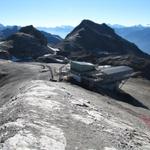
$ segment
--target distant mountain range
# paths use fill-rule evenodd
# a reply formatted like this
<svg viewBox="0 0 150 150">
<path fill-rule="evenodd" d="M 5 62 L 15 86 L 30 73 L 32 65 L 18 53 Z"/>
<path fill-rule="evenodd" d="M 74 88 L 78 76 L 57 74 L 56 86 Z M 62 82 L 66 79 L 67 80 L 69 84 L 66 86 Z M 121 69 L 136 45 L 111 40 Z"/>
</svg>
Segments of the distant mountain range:
<svg viewBox="0 0 150 150">
<path fill-rule="evenodd" d="M 135 43 L 140 49 L 149 54 L 150 54 L 150 27 L 148 27 L 140 25 L 128 27 L 122 25 L 116 24 L 113 25 L 107 24 L 114 29 L 117 34 L 130 41 L 131 42 Z M 51 36 L 52 36 L 56 37 L 55 41 L 57 45 L 57 43 L 58 39 L 62 40 L 61 39 L 66 37 L 74 28 L 73 26 L 68 26 L 63 25 L 65 26 L 49 27 L 37 27 L 38 30 L 43 31 L 45 32 L 45 36 L 48 36 L 48 34 L 46 34 L 46 32 L 51 34 L 51 35 L 48 40 L 50 43 L 51 45 Z M 17 28 L 20 29 L 20 27 L 16 26 L 5 26 L 1 24 L 0 25 L 0 39 L 5 38 L 12 34 L 16 32 Z M 60 37 L 56 36 L 59 35 Z"/>
<path fill-rule="evenodd" d="M 49 32 L 49 33 L 61 36 L 63 38 L 65 38 L 67 34 L 71 32 L 74 28 L 73 26 L 60 26 L 56 27 L 38 27 L 36 28 L 42 31 Z"/>
<path fill-rule="evenodd" d="M 124 38 L 136 44 L 140 49 L 149 54 L 150 54 L 150 27 L 138 26 L 134 26 L 132 27 L 126 27 L 118 28 L 114 28 L 117 34 L 118 34 Z"/>
<path fill-rule="evenodd" d="M 0 26 L 0 40 L 4 40 L 8 38 L 10 36 L 16 33 L 20 30 L 21 27 L 19 26 L 3 26 L 1 23 Z M 54 45 L 60 43 L 58 42 L 62 41 L 62 38 L 60 36 L 51 34 L 44 31 L 41 31 L 47 39 L 47 40 L 50 45 Z"/>
<path fill-rule="evenodd" d="M 122 65 L 126 65 L 132 67 L 136 71 L 142 72 L 142 76 L 150 79 L 150 55 L 147 54 L 141 51 L 135 44 L 128 41 L 117 34 L 116 34 L 115 30 L 110 27 L 106 24 L 98 24 L 93 22 L 89 20 L 84 20 L 68 34 L 64 40 L 58 36 L 50 34 L 45 32 L 41 32 L 32 26 L 23 27 L 15 33 L 12 34 L 5 38 L 5 41 L 0 43 L 0 52 L 1 58 L 5 59 L 13 59 L 13 57 L 18 58 L 22 60 L 27 59 L 36 59 L 46 54 L 53 54 L 54 51 L 52 47 L 48 45 L 48 40 L 52 42 L 55 46 L 55 49 L 60 49 L 57 51 L 57 55 L 67 57 L 72 60 L 77 60 L 90 62 L 95 63 L 101 65 L 111 65 L 115 66 Z M 11 27 L 7 29 L 15 29 Z M 119 29 L 123 29 L 120 26 Z"/>
</svg>

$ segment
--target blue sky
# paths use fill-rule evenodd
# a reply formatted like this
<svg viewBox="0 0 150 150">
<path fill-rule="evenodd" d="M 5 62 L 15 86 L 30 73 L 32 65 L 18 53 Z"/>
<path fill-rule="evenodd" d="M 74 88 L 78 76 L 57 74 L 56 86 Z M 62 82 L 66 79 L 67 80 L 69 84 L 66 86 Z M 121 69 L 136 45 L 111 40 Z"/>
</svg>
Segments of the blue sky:
<svg viewBox="0 0 150 150">
<path fill-rule="evenodd" d="M 104 23 L 119 24 L 130 26 L 129 25 L 141 24 L 145 25 L 150 24 L 150 0 L 0 0 L 0 23 L 7 25 L 23 25 L 21 26 L 32 24 L 35 26 L 51 26 L 70 25 L 74 26 L 80 23 L 84 19 L 89 19 L 99 23 L 106 22 Z"/>
</svg>

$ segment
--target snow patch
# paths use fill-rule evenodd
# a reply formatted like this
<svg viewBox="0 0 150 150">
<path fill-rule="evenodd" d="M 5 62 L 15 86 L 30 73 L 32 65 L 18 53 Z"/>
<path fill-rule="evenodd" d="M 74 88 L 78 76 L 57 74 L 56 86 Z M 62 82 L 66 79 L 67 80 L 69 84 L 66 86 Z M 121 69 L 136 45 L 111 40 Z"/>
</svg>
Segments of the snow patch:
<svg viewBox="0 0 150 150">
<path fill-rule="evenodd" d="M 54 48 L 48 45 L 48 49 L 49 48 L 55 52 L 60 51 L 58 48 Z M 44 56 L 45 56 L 45 55 L 44 54 Z"/>
<path fill-rule="evenodd" d="M 0 44 L 3 44 L 5 42 L 0 42 Z"/>
</svg>

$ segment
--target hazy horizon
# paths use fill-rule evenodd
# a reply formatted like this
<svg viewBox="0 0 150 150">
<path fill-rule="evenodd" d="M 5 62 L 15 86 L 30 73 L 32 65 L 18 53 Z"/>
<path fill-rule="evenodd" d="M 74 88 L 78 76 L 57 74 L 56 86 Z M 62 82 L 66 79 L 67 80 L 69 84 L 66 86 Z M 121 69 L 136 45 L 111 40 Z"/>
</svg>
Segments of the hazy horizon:
<svg viewBox="0 0 150 150">
<path fill-rule="evenodd" d="M 60 27 L 62 28 L 65 27 L 63 28 L 68 27 L 75 27 L 79 24 L 73 25 L 75 26 L 67 24 L 52 26 L 47 26 L 41 25 L 37 26 L 33 24 L 20 25 L 18 24 L 3 24 L 1 21 L 0 24 L 1 24 L 5 26 L 18 26 L 23 27 L 24 26 L 33 25 L 34 27 L 45 28 L 58 28 L 56 27 L 60 28 Z M 112 24 L 104 22 L 98 23 L 100 22 L 94 22 L 97 23 L 102 24 L 103 23 L 107 23 L 105 24 L 113 26 L 117 25 L 115 26 L 129 27 L 137 26 L 150 27 L 150 24 L 145 25 L 141 24 L 126 25 L 120 24 L 114 23 L 116 24 Z M 82 20 L 79 22 L 80 23 Z M 93 21 L 92 19 L 91 21 Z"/>
</svg>

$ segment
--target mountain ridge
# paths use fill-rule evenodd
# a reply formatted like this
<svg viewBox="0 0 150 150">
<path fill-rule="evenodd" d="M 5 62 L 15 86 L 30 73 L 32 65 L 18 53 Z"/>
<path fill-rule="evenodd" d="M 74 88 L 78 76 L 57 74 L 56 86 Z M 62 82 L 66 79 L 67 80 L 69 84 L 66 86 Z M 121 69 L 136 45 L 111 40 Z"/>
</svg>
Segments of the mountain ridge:
<svg viewBox="0 0 150 150">
<path fill-rule="evenodd" d="M 143 51 L 149 54 L 150 54 L 150 48 L 149 50 L 150 45 L 149 42 L 150 32 L 150 28 L 149 26 L 145 26 L 138 24 L 140 25 L 128 26 L 116 24 L 112 25 L 113 24 L 106 24 L 111 27 L 115 30 L 117 34 L 129 41 L 134 43 Z M 74 28 L 73 26 L 65 25 L 61 26 L 51 27 L 35 27 L 38 29 L 45 32 L 53 34 L 55 38 L 55 35 L 59 35 L 60 37 L 65 38 L 67 34 L 69 34 Z M 8 29 L 12 30 L 11 28 L 14 26 L 3 26 L 1 23 L 2 29 L 0 28 L 0 37 L 5 37 L 5 33 L 7 35 L 8 33 L 3 31 L 3 33 L 1 30 L 7 29 L 9 31 Z M 55 41 L 58 39 L 55 39 L 54 42 L 55 44 Z M 11 33 L 13 31 L 10 31 L 10 35 Z M 50 39 L 50 43 L 51 45 L 51 41 Z M 47 38 L 51 38 L 51 35 L 50 37 Z M 20 28 L 19 25 L 18 28 Z M 46 35 L 47 37 L 47 34 Z M 145 35 L 147 36 L 144 36 Z"/>
<path fill-rule="evenodd" d="M 94 63 L 101 65 L 113 65 L 111 66 L 126 65 L 132 67 L 135 71 L 139 71 L 142 72 L 142 76 L 147 78 L 150 79 L 150 55 L 147 54 L 141 51 L 135 44 L 128 41 L 115 33 L 114 29 L 111 28 L 105 24 L 98 24 L 91 21 L 85 20 L 83 20 L 72 32 L 68 34 L 64 40 L 59 44 L 58 43 L 58 47 L 61 51 L 59 52 L 63 55 L 67 56 L 71 59 L 75 60 L 86 61 Z"/>
<path fill-rule="evenodd" d="M 115 31 L 111 28 L 105 24 L 98 24 L 93 22 L 89 20 L 83 20 L 72 32 L 68 34 L 64 40 L 64 48 L 62 45 L 62 49 L 65 49 L 65 46 L 70 46 L 69 45 L 70 42 L 71 44 L 70 50 L 85 49 L 88 51 L 93 51 L 91 50 L 96 49 L 100 51 L 114 52 L 125 53 L 129 52 L 130 53 L 136 53 L 137 55 L 140 54 L 144 56 L 145 54 L 132 43 L 124 39 L 115 33 Z M 79 47 L 77 46 L 80 45 Z M 130 51 L 129 49 L 130 46 Z M 119 50 L 120 48 L 120 52 Z M 67 44 L 68 42 L 68 45 Z M 61 46 L 60 47 L 61 49 Z"/>
</svg>

